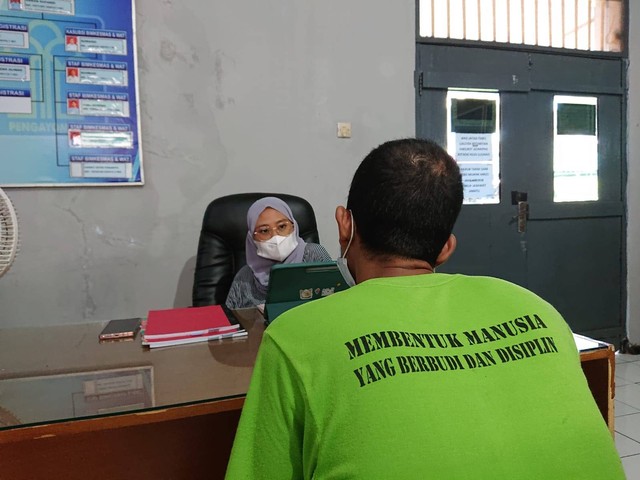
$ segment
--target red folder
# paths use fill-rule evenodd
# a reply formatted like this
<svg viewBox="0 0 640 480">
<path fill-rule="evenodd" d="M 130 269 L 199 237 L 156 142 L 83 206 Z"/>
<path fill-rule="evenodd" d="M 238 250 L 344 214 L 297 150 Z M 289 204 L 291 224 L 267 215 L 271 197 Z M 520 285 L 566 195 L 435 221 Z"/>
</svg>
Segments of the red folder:
<svg viewBox="0 0 640 480">
<path fill-rule="evenodd" d="M 220 305 L 212 305 L 201 307 L 192 307 L 149 311 L 144 334 L 146 340 L 155 340 L 189 336 L 206 336 L 221 333 L 229 333 L 239 329 L 239 324 L 232 324 Z"/>
</svg>

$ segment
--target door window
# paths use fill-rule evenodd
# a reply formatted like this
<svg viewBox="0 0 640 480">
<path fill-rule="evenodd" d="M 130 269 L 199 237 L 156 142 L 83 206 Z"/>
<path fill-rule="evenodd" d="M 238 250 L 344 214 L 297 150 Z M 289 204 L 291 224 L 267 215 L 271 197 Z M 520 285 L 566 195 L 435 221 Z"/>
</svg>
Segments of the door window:
<svg viewBox="0 0 640 480">
<path fill-rule="evenodd" d="M 464 189 L 464 204 L 496 204 L 500 202 L 499 192 L 500 174 L 500 128 L 499 121 L 500 98 L 497 92 L 470 91 L 449 89 L 447 96 L 447 150 L 458 162 L 462 174 Z"/>
<path fill-rule="evenodd" d="M 554 126 L 553 152 L 554 202 L 589 201 L 598 201 L 598 147 L 597 124 L 597 98 L 593 97 L 555 95 L 553 104 Z"/>
</svg>

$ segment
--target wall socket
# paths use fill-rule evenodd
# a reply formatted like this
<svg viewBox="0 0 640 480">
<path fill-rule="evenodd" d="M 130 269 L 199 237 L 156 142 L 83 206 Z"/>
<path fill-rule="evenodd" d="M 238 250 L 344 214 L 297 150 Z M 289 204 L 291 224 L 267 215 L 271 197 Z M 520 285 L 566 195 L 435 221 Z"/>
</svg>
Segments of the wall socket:
<svg viewBox="0 0 640 480">
<path fill-rule="evenodd" d="M 337 137 L 340 138 L 351 138 L 351 123 L 349 122 L 338 122 L 337 125 Z"/>
</svg>

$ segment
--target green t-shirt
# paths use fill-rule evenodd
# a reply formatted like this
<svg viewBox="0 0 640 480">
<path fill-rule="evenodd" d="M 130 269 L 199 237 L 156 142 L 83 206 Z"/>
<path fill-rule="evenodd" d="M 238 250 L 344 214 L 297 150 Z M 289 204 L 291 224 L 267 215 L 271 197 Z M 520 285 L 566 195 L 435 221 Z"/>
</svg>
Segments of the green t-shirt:
<svg viewBox="0 0 640 480">
<path fill-rule="evenodd" d="M 610 433 L 589 390 L 570 329 L 554 307 L 523 288 L 498 279 L 458 275 L 432 274 L 415 276 L 372 279 L 349 289 L 286 312 L 266 329 L 242 414 L 227 473 L 227 479 L 507 479 L 624 479 L 624 473 Z"/>
</svg>

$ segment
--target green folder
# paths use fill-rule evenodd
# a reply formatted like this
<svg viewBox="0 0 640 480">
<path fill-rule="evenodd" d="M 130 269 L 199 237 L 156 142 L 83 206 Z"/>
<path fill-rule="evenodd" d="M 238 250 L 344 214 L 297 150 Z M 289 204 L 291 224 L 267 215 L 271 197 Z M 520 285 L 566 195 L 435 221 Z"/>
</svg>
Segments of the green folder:
<svg viewBox="0 0 640 480">
<path fill-rule="evenodd" d="M 277 264 L 271 268 L 269 282 L 265 304 L 264 315 L 266 323 L 270 323 L 282 313 L 301 304 L 318 299 L 349 288 L 338 268 L 335 261 L 320 262 Z"/>
</svg>

